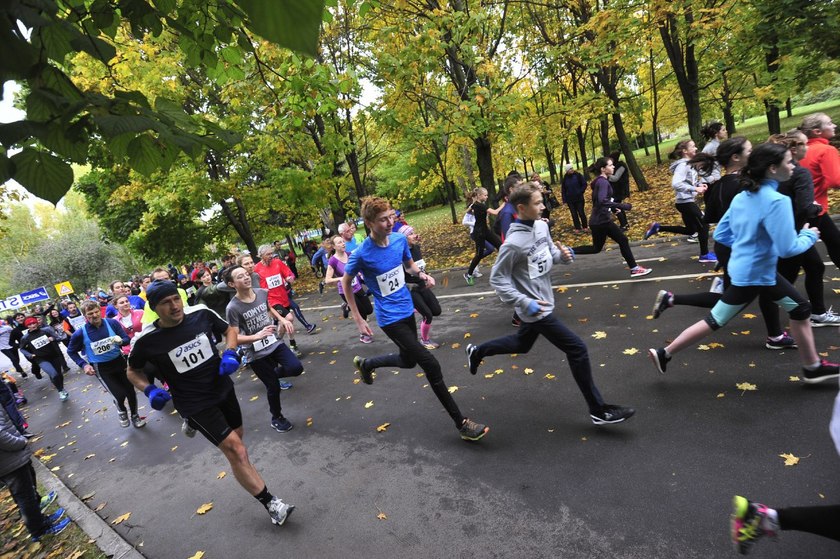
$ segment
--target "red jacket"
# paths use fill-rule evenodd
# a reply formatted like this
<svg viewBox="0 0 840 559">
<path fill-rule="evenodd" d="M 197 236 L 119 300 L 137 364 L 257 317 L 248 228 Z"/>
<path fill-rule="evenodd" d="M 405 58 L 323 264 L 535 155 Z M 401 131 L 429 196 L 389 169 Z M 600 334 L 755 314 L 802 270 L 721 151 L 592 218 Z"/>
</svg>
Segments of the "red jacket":
<svg viewBox="0 0 840 559">
<path fill-rule="evenodd" d="M 837 149 L 830 145 L 827 139 L 821 138 L 810 138 L 808 142 L 808 149 L 805 157 L 799 162 L 802 166 L 809 170 L 813 178 L 815 201 L 823 207 L 821 215 L 825 214 L 828 209 L 828 188 L 840 188 L 840 154 Z"/>
<path fill-rule="evenodd" d="M 269 305 L 273 306 L 278 304 L 284 307 L 289 307 L 290 303 L 287 291 L 285 285 L 288 280 L 296 278 L 289 268 L 289 267 L 278 258 L 274 257 L 268 266 L 261 261 L 255 265 L 254 272 L 260 276 L 260 287 L 268 289 L 268 301 Z"/>
</svg>

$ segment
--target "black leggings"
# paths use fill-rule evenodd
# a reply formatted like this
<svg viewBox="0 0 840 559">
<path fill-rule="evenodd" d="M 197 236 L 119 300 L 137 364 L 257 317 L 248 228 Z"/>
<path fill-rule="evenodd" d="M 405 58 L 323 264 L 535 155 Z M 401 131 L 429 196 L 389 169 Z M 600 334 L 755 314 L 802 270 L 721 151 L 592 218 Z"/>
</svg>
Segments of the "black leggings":
<svg viewBox="0 0 840 559">
<path fill-rule="evenodd" d="M 373 312 L 372 304 L 369 298 L 364 293 L 362 289 L 358 291 L 354 292 L 354 297 L 359 313 L 365 321 L 369 315 Z M 347 301 L 345 294 L 339 294 L 343 301 Z"/>
<path fill-rule="evenodd" d="M 399 348 L 399 354 L 388 354 L 365 359 L 365 369 L 372 370 L 382 367 L 412 368 L 418 364 L 423 371 L 434 393 L 454 422 L 459 429 L 464 420 L 463 416 L 444 382 L 440 364 L 430 351 L 423 347 L 418 340 L 416 323 L 413 314 L 404 319 L 381 327 L 384 332 Z"/>
<path fill-rule="evenodd" d="M 811 533 L 835 540 L 840 541 L 840 505 L 825 505 L 827 506 L 795 507 L 777 509 L 779 525 L 782 530 L 793 530 Z"/>
<path fill-rule="evenodd" d="M 438 301 L 431 289 L 423 288 L 420 289 L 416 288 L 411 290 L 411 294 L 415 310 L 423 317 L 423 322 L 427 324 L 431 324 L 433 317 L 441 314 L 442 310 Z"/>
<path fill-rule="evenodd" d="M 825 266 L 815 246 L 813 246 L 801 254 L 793 257 L 778 260 L 778 272 L 792 284 L 796 281 L 800 268 L 804 269 L 805 273 L 804 286 L 814 314 L 824 314 L 826 311 L 823 288 L 823 282 Z"/>
<path fill-rule="evenodd" d="M 700 246 L 700 252 L 701 256 L 708 253 L 708 243 L 709 225 L 704 222 L 702 213 L 698 205 L 694 202 L 688 202 L 675 204 L 676 208 L 680 213 L 685 226 L 670 226 L 660 225 L 659 230 L 667 232 L 690 235 L 697 233 Z"/>
<path fill-rule="evenodd" d="M 593 245 L 581 246 L 573 249 L 576 254 L 595 254 L 600 253 L 604 246 L 607 236 L 619 245 L 620 251 L 628 266 L 632 269 L 637 265 L 631 250 L 627 237 L 615 223 L 611 221 L 609 223 L 596 225 L 590 222 L 590 228 L 593 241 Z"/>
<path fill-rule="evenodd" d="M 110 361 L 92 364 L 96 373 L 96 375 L 102 385 L 112 396 L 120 412 L 127 412 L 125 402 L 127 399 L 131 415 L 137 415 L 137 398 L 134 386 L 128 379 L 126 368 L 126 359 L 121 356 Z"/>
<path fill-rule="evenodd" d="M 268 355 L 252 361 L 249 366 L 266 387 L 268 404 L 272 418 L 277 419 L 283 418 L 280 397 L 279 379 L 299 376 L 303 371 L 303 365 L 285 343 L 279 343 L 275 349 Z"/>
<path fill-rule="evenodd" d="M 826 247 L 827 252 L 832 262 L 840 269 L 840 232 L 831 217 L 827 213 L 820 216 L 812 226 L 816 226 L 820 232 L 820 238 Z"/>
<path fill-rule="evenodd" d="M 470 264 L 468 271 L 468 275 L 472 275 L 475 269 L 479 264 L 481 260 L 485 255 L 485 241 L 490 243 L 498 250 L 502 243 L 501 239 L 492 230 L 488 229 L 482 234 L 474 232 L 471 237 L 474 241 L 476 249 L 475 255 Z"/>
<path fill-rule="evenodd" d="M 578 201 L 567 202 L 573 221 L 574 227 L 576 230 L 585 229 L 587 228 L 587 218 L 585 212 L 585 200 L 580 200 Z"/>
<path fill-rule="evenodd" d="M 16 348 L 9 348 L 0 350 L 11 362 L 15 369 L 19 373 L 23 373 L 24 371 L 20 363 L 20 357 Z"/>
</svg>

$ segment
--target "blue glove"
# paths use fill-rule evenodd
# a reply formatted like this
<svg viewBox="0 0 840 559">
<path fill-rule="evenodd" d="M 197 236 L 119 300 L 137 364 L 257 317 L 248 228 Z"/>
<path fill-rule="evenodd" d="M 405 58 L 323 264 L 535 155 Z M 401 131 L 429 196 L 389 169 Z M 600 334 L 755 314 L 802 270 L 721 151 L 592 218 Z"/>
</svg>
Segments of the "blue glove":
<svg viewBox="0 0 840 559">
<path fill-rule="evenodd" d="M 527 316 L 534 316 L 540 313 L 542 309 L 536 300 L 532 300 L 529 304 L 527 310 Z"/>
<path fill-rule="evenodd" d="M 237 371 L 240 365 L 240 359 L 236 351 L 232 349 L 226 349 L 222 355 L 218 373 L 223 376 L 229 375 Z"/>
<path fill-rule="evenodd" d="M 166 403 L 172 399 L 171 395 L 166 391 L 153 384 L 149 384 L 144 390 L 144 393 L 148 398 L 153 409 L 158 410 L 158 411 L 163 409 Z"/>
</svg>

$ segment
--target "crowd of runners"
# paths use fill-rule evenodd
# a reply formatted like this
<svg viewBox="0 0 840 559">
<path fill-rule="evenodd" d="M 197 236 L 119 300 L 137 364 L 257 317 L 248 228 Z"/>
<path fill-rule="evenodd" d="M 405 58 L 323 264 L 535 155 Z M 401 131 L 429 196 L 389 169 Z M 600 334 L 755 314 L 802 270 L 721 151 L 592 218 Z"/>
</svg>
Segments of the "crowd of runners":
<svg viewBox="0 0 840 559">
<path fill-rule="evenodd" d="M 62 403 L 68 399 L 63 376 L 70 370 L 65 354 L 87 375 L 95 376 L 114 400 L 120 427 L 143 429 L 136 391 L 142 391 L 155 411 L 172 405 L 182 419 L 185 436 L 202 435 L 224 454 L 239 484 L 263 506 L 274 524 L 283 525 L 295 507 L 272 494 L 250 459 L 243 438 L 243 422 L 232 375 L 246 364 L 265 386 L 271 427 L 280 434 L 295 427 L 282 413 L 281 394 L 303 370 L 297 334 L 317 335 L 319 330 L 295 301 L 296 253 L 272 244 L 261 245 L 256 253 L 224 257 L 220 266 L 198 262 L 179 270 L 171 264 L 130 282 L 116 281 L 81 300 L 66 300 L 7 317 L 0 324 L 0 348 L 21 378 L 47 376 Z M 767 349 L 799 349 L 804 383 L 818 383 L 840 378 L 840 365 L 818 358 L 812 327 L 840 326 L 840 318 L 825 306 L 822 290 L 824 268 L 813 246 L 821 237 L 832 254 L 840 249 L 840 232 L 827 215 L 827 189 L 840 187 L 840 154 L 827 143 L 836 129 L 830 118 L 820 113 L 807 117 L 800 128 L 756 146 L 743 138 L 728 138 L 724 127 L 714 123 L 705 129 L 710 142 L 699 155 L 693 142 L 680 142 L 674 150 L 673 185 L 684 228 L 651 224 L 644 238 L 666 231 L 698 237 L 700 261 L 723 268 L 722 290 L 691 296 L 661 290 L 654 301 L 653 318 L 678 304 L 710 308 L 708 317 L 690 326 L 667 345 L 647 352 L 657 371 L 664 374 L 673 355 L 723 327 L 758 296 L 767 326 Z M 590 167 L 592 212 L 587 221 L 571 188 L 579 173 L 568 167 L 563 193 L 578 232 L 590 231 L 594 244 L 572 248 L 552 239 L 549 211 L 559 204 L 537 175 L 527 180 L 512 172 L 504 182 L 497 209 L 488 205 L 488 191 L 479 188 L 469 196 L 466 220 L 476 251 L 463 278 L 472 286 L 480 276 L 479 262 L 492 251 L 499 251 L 488 280 L 502 302 L 513 307 L 512 334 L 465 347 L 468 370 L 473 376 L 490 356 L 528 352 L 541 335 L 563 353 L 594 425 L 620 424 L 636 414 L 631 406 L 607 403 L 595 384 L 586 343 L 556 316 L 551 276 L 554 265 L 573 265 L 577 256 L 601 252 L 607 236 L 617 242 L 632 279 L 652 272 L 636 264 L 626 236 L 628 203 L 613 188 L 617 168 L 626 179 L 626 168 L 613 156 L 600 158 Z M 360 214 L 370 235 L 359 241 L 353 221 L 339 225 L 338 234 L 304 251 L 324 290 L 335 286 L 345 319 L 351 316 L 363 345 L 374 340 L 371 316 L 397 351 L 381 355 L 356 355 L 351 362 L 363 383 L 372 384 L 379 368 L 420 368 L 462 440 L 479 441 L 490 432 L 486 423 L 463 415 L 445 381 L 443 368 L 433 352 L 439 345 L 431 336 L 432 324 L 443 312 L 434 292 L 436 282 L 422 259 L 421 236 L 385 198 L 365 197 Z M 26 440 L 32 435 L 20 409 L 27 401 L 10 370 L 0 385 L 0 478 L 10 489 L 33 540 L 62 531 L 69 523 L 62 509 L 46 514 L 56 495 L 38 495 Z M 775 510 L 735 496 L 731 535 L 739 552 L 746 553 L 757 538 L 783 530 L 803 530 L 840 540 L 840 505 Z M 840 395 L 831 426 L 840 453 Z M 801 269 L 805 271 L 806 298 L 792 286 Z M 779 307 L 789 314 L 790 333 L 781 327 Z M 497 230 L 488 221 L 488 214 L 497 216 Z M 712 223 L 714 248 L 707 247 Z M 19 355 L 30 362 L 27 372 Z M 705 211 L 697 204 L 702 193 Z"/>
</svg>

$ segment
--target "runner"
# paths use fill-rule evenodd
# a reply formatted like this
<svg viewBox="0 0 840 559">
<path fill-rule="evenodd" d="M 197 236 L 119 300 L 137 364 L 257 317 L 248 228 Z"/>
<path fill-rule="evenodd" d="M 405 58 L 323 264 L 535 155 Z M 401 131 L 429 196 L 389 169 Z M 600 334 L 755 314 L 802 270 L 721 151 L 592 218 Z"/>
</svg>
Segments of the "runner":
<svg viewBox="0 0 840 559">
<path fill-rule="evenodd" d="M 502 208 L 491 209 L 485 205 L 488 198 L 488 191 L 480 186 L 467 196 L 468 210 L 472 212 L 475 220 L 471 237 L 475 244 L 475 255 L 471 261 L 467 271 L 463 276 L 468 286 L 474 285 L 474 272 L 483 258 L 489 254 L 485 250 L 485 243 L 489 242 L 497 251 L 502 241 L 495 232 L 487 225 L 487 214 L 498 215 Z"/>
<path fill-rule="evenodd" d="M 241 412 L 230 375 L 239 369 L 239 360 L 236 354 L 236 333 L 220 316 L 203 306 L 197 306 L 186 309 L 174 284 L 168 281 L 155 281 L 146 290 L 148 306 L 158 313 L 159 318 L 137 337 L 129 357 L 128 377 L 137 389 L 145 393 L 154 409 L 161 410 L 171 398 L 178 413 L 186 418 L 190 427 L 199 431 L 222 452 L 229 463 L 239 484 L 266 508 L 273 523 L 282 526 L 294 508 L 269 492 L 265 483 L 250 461 L 242 439 L 243 431 Z M 143 369 L 147 362 L 155 363 L 157 376 L 169 384 L 170 392 L 165 391 L 150 383 Z M 227 348 L 220 359 L 211 341 L 216 337 L 225 339 Z"/>
<path fill-rule="evenodd" d="M 17 345 L 12 345 L 11 339 L 14 329 L 11 325 L 15 319 L 11 316 L 7 316 L 5 321 L 0 321 L 0 350 L 9 360 L 12 364 L 15 370 L 20 374 L 21 378 L 25 378 L 28 376 L 21 365 Z"/>
<path fill-rule="evenodd" d="M 64 381 L 62 370 L 66 365 L 66 361 L 57 341 L 55 332 L 50 326 L 39 326 L 38 318 L 30 316 L 23 321 L 27 331 L 21 340 L 20 351 L 30 362 L 37 363 L 42 371 L 46 372 L 58 392 L 61 401 L 66 401 L 69 397 L 68 392 L 64 390 Z M 40 378 L 40 374 L 35 374 L 36 378 Z"/>
<path fill-rule="evenodd" d="M 323 282 L 329 284 L 336 283 L 338 293 L 342 300 L 342 308 L 344 319 L 350 315 L 350 308 L 347 303 L 347 298 L 341 280 L 344 274 L 344 270 L 350 254 L 345 250 L 346 245 L 343 237 L 337 236 L 332 239 L 332 245 L 336 252 L 330 257 Z M 357 307 L 362 317 L 366 322 L 369 315 L 373 313 L 373 308 L 369 298 L 363 289 L 360 276 L 356 274 L 351 284 Z M 363 334 L 359 337 L 361 342 L 366 344 L 374 342 L 372 337 Z"/>
<path fill-rule="evenodd" d="M 279 379 L 299 376 L 303 371 L 303 365 L 282 340 L 285 333 L 294 333 L 294 324 L 268 305 L 268 291 L 260 288 L 253 289 L 251 276 L 243 266 L 234 266 L 227 271 L 225 279 L 227 285 L 235 289 L 237 293 L 227 306 L 226 314 L 230 327 L 236 334 L 237 344 L 243 347 L 251 369 L 265 385 L 271 417 L 270 426 L 278 432 L 283 433 L 290 431 L 294 425 L 282 415 Z"/>
<path fill-rule="evenodd" d="M 132 309 L 128 298 L 125 294 L 115 298 L 115 303 L 118 313 L 115 318 L 124 329 L 129 339 L 133 339 L 135 335 L 139 334 L 142 330 L 142 318 L 144 311 L 137 309 Z M 130 352 L 130 344 L 121 347 L 123 354 L 127 356 Z"/>
<path fill-rule="evenodd" d="M 468 344 L 466 348 L 468 366 L 471 374 L 475 375 L 483 358 L 492 355 L 529 352 L 540 334 L 566 354 L 573 376 L 587 403 L 592 421 L 597 425 L 623 422 L 635 413 L 634 408 L 605 404 L 593 380 L 587 347 L 583 341 L 552 314 L 554 302 L 550 273 L 554 264 L 574 262 L 574 254 L 569 248 L 551 240 L 547 225 L 540 219 L 543 203 L 542 195 L 538 184 L 530 182 L 513 188 L 509 198 L 519 217 L 509 230 L 509 234 L 491 271 L 490 283 L 502 301 L 515 306 L 522 321 L 520 328 L 515 334 L 495 339 L 479 345 Z"/>
<path fill-rule="evenodd" d="M 144 427 L 146 423 L 138 414 L 137 399 L 134 388 L 126 375 L 126 360 L 121 350 L 121 346 L 128 346 L 130 342 L 129 337 L 118 321 L 111 318 L 102 318 L 96 303 L 92 301 L 86 301 L 81 305 L 87 324 L 77 330 L 71 338 L 68 348 L 68 355 L 87 375 L 96 376 L 104 388 L 111 394 L 118 409 L 118 419 L 122 427 L 128 427 L 131 423 L 136 428 Z M 126 296 L 120 295 L 123 302 L 128 303 Z M 85 352 L 87 361 L 79 354 Z M 125 409 L 127 400 L 129 409 Z"/>
<path fill-rule="evenodd" d="M 707 317 L 686 329 L 665 348 L 649 348 L 649 356 L 659 372 L 664 374 L 668 363 L 674 354 L 692 345 L 725 325 L 757 296 L 763 292 L 789 313 L 792 335 L 797 344 L 803 368 L 803 382 L 816 383 L 840 377 L 840 365 L 821 360 L 816 350 L 810 322 L 811 306 L 776 270 L 778 257 L 790 257 L 805 251 L 815 243 L 819 236 L 818 229 L 806 226 L 797 234 L 794 229 L 794 219 L 790 199 L 777 191 L 778 183 L 789 179 L 794 169 L 790 151 L 786 146 L 766 143 L 753 149 L 746 166 L 741 172 L 743 191 L 734 198 L 727 213 L 722 218 L 714 234 L 715 240 L 732 248 L 728 269 L 732 283 Z"/>
<path fill-rule="evenodd" d="M 399 349 L 399 353 L 368 358 L 354 357 L 354 365 L 365 384 L 372 384 L 374 370 L 379 367 L 393 367 L 410 368 L 418 364 L 423 370 L 431 388 L 454 422 L 464 440 L 478 441 L 489 431 L 488 427 L 463 416 L 444 382 L 440 364 L 430 352 L 418 342 L 413 302 L 405 283 L 405 268 L 410 274 L 419 276 L 430 287 L 435 286 L 434 278 L 421 271 L 411 257 L 406 238 L 402 235 L 392 233 L 394 221 L 390 205 L 387 200 L 377 197 L 368 197 L 363 200 L 361 212 L 365 222 L 371 233 L 351 256 L 345 268 L 342 280 L 344 291 L 349 293 L 353 277 L 360 272 L 368 279 L 367 284 L 376 299 L 375 314 L 380 327 Z M 372 336 L 369 325 L 361 316 L 354 298 L 348 298 L 347 302 L 360 333 Z"/>
<path fill-rule="evenodd" d="M 439 302 L 431 288 L 427 287 L 426 282 L 421 280 L 417 277 L 409 274 L 406 278 L 406 282 L 411 284 L 410 291 L 415 311 L 423 317 L 420 326 L 420 342 L 423 347 L 430 350 L 439 348 L 440 344 L 432 340 L 430 336 L 433 317 L 440 316 L 442 310 Z M 421 271 L 426 272 L 426 265 L 422 257 L 420 242 L 420 237 L 410 225 L 404 225 L 398 232 L 406 237 L 413 260 Z"/>
</svg>

